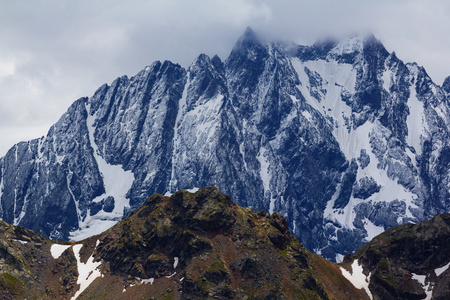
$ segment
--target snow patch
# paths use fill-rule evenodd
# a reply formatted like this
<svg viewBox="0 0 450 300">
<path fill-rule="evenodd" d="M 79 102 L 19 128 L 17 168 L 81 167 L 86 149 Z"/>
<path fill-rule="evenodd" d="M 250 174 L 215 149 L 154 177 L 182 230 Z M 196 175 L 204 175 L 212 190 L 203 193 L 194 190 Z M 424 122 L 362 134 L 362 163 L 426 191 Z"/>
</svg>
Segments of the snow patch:
<svg viewBox="0 0 450 300">
<path fill-rule="evenodd" d="M 304 110 L 301 112 L 304 117 L 310 122 L 312 121 L 312 117 L 310 113 L 308 111 Z"/>
<path fill-rule="evenodd" d="M 435 272 L 437 276 L 439 276 L 449 268 L 450 264 L 450 262 L 442 267 L 435 269 Z"/>
<path fill-rule="evenodd" d="M 190 193 L 195 193 L 200 189 L 196 187 L 189 189 L 182 189 Z M 167 191 L 163 196 L 170 197 L 175 193 L 172 193 L 169 191 Z"/>
<path fill-rule="evenodd" d="M 179 151 L 180 144 L 179 129 L 183 115 L 184 110 L 186 109 L 187 97 L 188 88 L 190 84 L 190 74 L 188 71 L 188 77 L 186 82 L 184 88 L 181 99 L 179 101 L 177 114 L 174 127 L 174 134 L 173 141 L 174 141 L 172 157 L 172 161 L 171 178 L 169 184 L 169 189 L 171 190 L 176 188 L 177 182 L 175 175 L 175 166 L 176 162 L 175 160 L 177 151 Z"/>
<path fill-rule="evenodd" d="M 412 279 L 417 281 L 421 284 L 426 296 L 425 300 L 431 300 L 432 296 L 432 288 L 430 288 L 430 282 L 427 283 L 429 284 L 425 284 L 426 279 L 426 275 L 420 275 L 413 273 L 412 274 Z"/>
<path fill-rule="evenodd" d="M 28 241 L 19 240 L 17 239 L 13 239 L 13 241 L 16 241 L 22 244 L 23 244 L 23 245 L 28 243 Z"/>
<path fill-rule="evenodd" d="M 142 279 L 138 277 L 135 278 L 139 280 L 140 280 L 142 284 L 146 284 L 150 283 L 152 285 L 154 281 L 154 278 L 144 279 Z"/>
<path fill-rule="evenodd" d="M 350 54 L 356 52 L 362 53 L 363 51 L 363 46 L 362 37 L 356 36 L 346 40 L 342 41 L 337 44 L 330 52 L 329 54 L 330 56 L 337 55 Z"/>
<path fill-rule="evenodd" d="M 348 280 L 358 289 L 364 289 L 371 299 L 373 299 L 373 297 L 369 289 L 369 285 L 370 281 L 371 273 L 367 276 L 363 274 L 363 269 L 358 260 L 356 260 L 352 263 L 351 268 L 352 268 L 351 273 L 345 269 L 341 267 L 340 268 L 342 273 L 344 277 Z"/>
<path fill-rule="evenodd" d="M 60 156 L 61 155 L 56 154 L 56 163 L 60 165 L 62 165 L 62 163 L 65 157 L 64 155 Z"/>
<path fill-rule="evenodd" d="M 353 208 L 358 204 L 364 200 L 356 199 L 351 197 L 349 202 L 345 208 L 341 209 L 333 209 L 334 205 L 341 191 L 342 186 L 339 184 L 336 189 L 335 193 L 332 197 L 327 203 L 326 207 L 323 214 L 324 218 L 333 222 L 337 222 L 347 228 L 352 230 L 356 228 L 353 224 L 353 220 L 356 218 L 356 213 Z"/>
<path fill-rule="evenodd" d="M 383 73 L 382 78 L 381 78 L 383 82 L 383 86 L 384 90 L 388 91 L 389 92 L 391 86 L 392 76 L 392 71 L 388 70 L 385 70 Z"/>
<path fill-rule="evenodd" d="M 339 263 L 343 261 L 344 257 L 344 255 L 340 254 L 336 254 L 335 260 L 336 258 L 336 263 Z"/>
<path fill-rule="evenodd" d="M 416 95 L 415 86 L 411 84 L 410 91 L 410 97 L 408 100 L 409 114 L 406 121 L 408 130 L 408 133 L 406 137 L 406 142 L 415 149 L 418 156 L 420 156 L 422 151 L 421 142 L 422 137 L 424 134 L 425 123 L 424 110 L 423 103 L 419 101 Z"/>
<path fill-rule="evenodd" d="M 365 218 L 363 220 L 364 227 L 368 235 L 366 239 L 367 241 L 371 241 L 374 237 L 384 232 L 384 227 L 375 225 L 375 224 L 370 221 L 369 219 Z"/>
<path fill-rule="evenodd" d="M 80 289 L 76 293 L 70 300 L 75 300 L 94 280 L 102 275 L 98 268 L 101 264 L 101 262 L 93 262 L 94 259 L 92 255 L 89 257 L 86 263 L 82 263 L 80 257 L 80 251 L 83 246 L 82 244 L 78 244 L 73 246 L 73 250 L 77 263 L 77 267 L 79 276 L 76 283 L 80 285 Z"/>
<path fill-rule="evenodd" d="M 259 160 L 260 166 L 260 177 L 263 183 L 264 191 L 269 191 L 270 180 L 269 169 L 269 164 L 265 156 L 266 151 L 264 147 L 261 147 L 259 154 L 257 157 L 258 162 Z"/>
<path fill-rule="evenodd" d="M 179 262 L 179 258 L 178 257 L 174 257 L 174 262 L 173 267 L 175 270 Z"/>
<path fill-rule="evenodd" d="M 335 135 L 341 146 L 341 149 L 348 160 L 359 157 L 361 150 L 365 149 L 370 158 L 370 162 L 368 166 L 363 169 L 358 168 L 356 181 L 366 177 L 372 177 L 378 184 L 382 184 L 380 191 L 371 196 L 370 200 L 374 202 L 390 202 L 397 199 L 406 203 L 407 209 L 405 215 L 409 218 L 414 218 L 409 209 L 410 207 L 417 208 L 415 202 L 418 196 L 398 185 L 397 180 L 388 177 L 386 170 L 378 168 L 378 159 L 372 151 L 372 147 L 370 140 L 370 136 L 381 134 L 381 124 L 368 122 L 354 130 L 348 131 L 342 128 L 335 129 Z M 356 215 L 353 209 L 355 206 L 367 200 L 355 199 L 352 195 L 347 206 L 343 209 L 333 209 L 334 204 L 341 190 L 339 186 L 336 193 L 328 203 L 324 215 L 328 219 L 337 221 L 348 228 L 355 229 L 352 223 Z"/>
<path fill-rule="evenodd" d="M 50 249 L 52 257 L 55 259 L 58 259 L 62 254 L 65 250 L 71 247 L 70 245 L 67 245 L 53 244 Z"/>
<path fill-rule="evenodd" d="M 108 220 L 112 214 L 101 211 L 94 216 L 87 216 L 83 222 L 79 224 L 84 225 L 80 229 L 70 232 L 69 240 L 74 242 L 82 240 L 87 238 L 101 233 L 105 231 L 115 225 L 120 219 Z"/>
<path fill-rule="evenodd" d="M 98 165 L 99 170 L 102 175 L 105 189 L 105 193 L 94 199 L 93 202 L 98 202 L 107 197 L 110 196 L 114 197 L 115 201 L 115 207 L 112 213 L 122 217 L 124 208 L 129 206 L 129 201 L 126 197 L 126 193 L 130 190 L 135 178 L 131 170 L 125 171 L 121 165 L 109 165 L 104 158 L 100 156 L 94 137 L 94 127 L 95 115 L 91 116 L 89 115 L 87 119 L 87 127 L 88 125 L 90 143 L 94 150 L 94 156 Z M 89 106 L 87 106 L 87 111 L 89 111 Z"/>
<path fill-rule="evenodd" d="M 379 133 L 381 125 L 376 123 L 367 122 L 355 129 L 351 127 L 352 110 L 341 98 L 342 93 L 352 94 L 355 92 L 356 72 L 352 65 L 339 63 L 332 59 L 302 62 L 297 57 L 290 60 L 303 84 L 297 86 L 304 96 L 307 103 L 328 119 L 332 118 L 333 134 L 347 160 L 359 157 L 361 149 L 365 149 L 370 157 L 370 164 L 364 169 L 358 168 L 357 180 L 367 176 L 372 177 L 377 183 L 382 184 L 381 190 L 370 197 L 373 202 L 390 202 L 397 199 L 407 204 L 406 217 L 414 218 L 409 209 L 411 207 L 418 208 L 414 203 L 417 198 L 415 194 L 401 188 L 397 182 L 387 176 L 386 170 L 378 169 L 378 160 L 371 150 L 370 138 L 369 134 L 373 132 Z M 356 216 L 353 208 L 365 200 L 352 198 L 344 209 L 333 209 L 334 204 L 340 192 L 340 187 L 327 204 L 324 217 L 338 222 L 347 228 L 354 229 L 353 221 Z M 412 113 L 408 118 L 409 144 L 412 144 L 416 151 L 420 151 L 420 132 L 414 132 L 420 130 L 420 121 L 423 115 L 423 106 L 415 96 L 415 91 L 411 91 L 414 99 L 410 104 Z M 305 67 L 319 74 L 327 84 L 326 88 L 327 92 L 323 100 L 319 103 L 309 92 L 309 79 L 305 71 Z M 360 39 L 353 39 L 337 46 L 330 52 L 343 53 L 350 53 L 360 50 Z M 386 71 L 383 75 L 384 88 L 389 89 L 392 71 Z M 365 225 L 371 230 L 375 229 L 374 234 L 380 231 L 368 223 Z M 419 124 L 413 124 L 415 117 L 419 120 Z M 411 155 L 411 159 L 415 162 L 415 156 Z"/>
<path fill-rule="evenodd" d="M 267 158 L 266 152 L 267 152 L 265 148 L 261 146 L 259 154 L 257 157 L 258 162 L 259 160 L 260 166 L 260 177 L 263 183 L 264 192 L 265 198 L 268 197 L 270 201 L 269 206 L 269 213 L 272 214 L 274 213 L 275 200 L 272 196 L 270 190 L 270 182 L 271 178 L 269 168 L 270 164 Z"/>
</svg>

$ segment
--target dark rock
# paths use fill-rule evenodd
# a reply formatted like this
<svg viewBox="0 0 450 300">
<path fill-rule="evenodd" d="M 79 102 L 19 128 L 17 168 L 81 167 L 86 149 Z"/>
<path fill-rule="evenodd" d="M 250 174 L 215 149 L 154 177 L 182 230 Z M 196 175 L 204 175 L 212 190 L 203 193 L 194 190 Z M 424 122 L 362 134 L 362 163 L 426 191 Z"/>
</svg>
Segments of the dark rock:
<svg viewBox="0 0 450 300">
<path fill-rule="evenodd" d="M 115 201 L 113 197 L 109 196 L 104 200 L 103 209 L 106 212 L 112 212 L 114 209 L 115 205 Z"/>
<path fill-rule="evenodd" d="M 361 149 L 360 153 L 360 157 L 359 155 L 358 160 L 360 164 L 361 169 L 363 169 L 367 167 L 369 165 L 370 161 L 370 156 L 367 154 L 366 149 Z"/>
<path fill-rule="evenodd" d="M 358 181 L 354 183 L 353 190 L 353 197 L 362 199 L 366 199 L 368 198 L 375 193 L 379 192 L 381 188 L 381 186 L 377 184 L 377 182 L 371 177 L 363 177 Z"/>
</svg>

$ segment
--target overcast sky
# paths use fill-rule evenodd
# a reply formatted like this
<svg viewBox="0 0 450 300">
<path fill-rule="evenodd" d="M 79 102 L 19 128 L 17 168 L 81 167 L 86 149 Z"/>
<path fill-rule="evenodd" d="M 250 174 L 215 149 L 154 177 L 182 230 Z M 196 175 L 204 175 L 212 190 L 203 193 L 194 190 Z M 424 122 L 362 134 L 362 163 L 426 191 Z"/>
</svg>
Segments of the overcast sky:
<svg viewBox="0 0 450 300">
<path fill-rule="evenodd" d="M 16 143 L 45 135 L 51 125 L 57 121 L 73 101 L 84 96 L 90 96 L 104 83 L 110 83 L 117 77 L 124 75 L 132 76 L 156 60 L 169 60 L 187 67 L 201 52 L 210 55 L 218 54 L 223 60 L 227 57 L 235 42 L 249 25 L 258 33 L 276 39 L 288 40 L 307 45 L 326 35 L 341 36 L 350 33 L 371 32 L 382 41 L 389 52 L 395 51 L 398 57 L 406 62 L 415 62 L 425 67 L 428 73 L 437 84 L 441 84 L 446 76 L 450 75 L 450 60 L 448 56 L 450 48 L 450 0 L 309 0 L 273 0 L 263 1 L 241 0 L 106 0 L 102 1 L 88 0 L 67 1 L 59 0 L 0 0 L 0 157 Z"/>
</svg>

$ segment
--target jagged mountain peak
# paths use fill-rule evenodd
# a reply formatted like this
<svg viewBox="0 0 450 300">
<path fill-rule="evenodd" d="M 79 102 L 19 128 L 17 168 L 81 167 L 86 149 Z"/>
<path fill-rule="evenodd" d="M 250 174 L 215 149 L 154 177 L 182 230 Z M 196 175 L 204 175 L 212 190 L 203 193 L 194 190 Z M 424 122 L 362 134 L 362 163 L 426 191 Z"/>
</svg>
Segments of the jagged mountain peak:
<svg viewBox="0 0 450 300">
<path fill-rule="evenodd" d="M 0 216 L 6 221 L 27 226 L 53 238 L 77 240 L 112 225 L 141 205 L 149 194 L 213 185 L 236 198 L 242 205 L 284 214 L 292 230 L 308 248 L 337 261 L 346 253 L 353 251 L 380 231 L 402 223 L 420 220 L 450 209 L 448 184 L 449 112 L 446 91 L 438 86 L 415 64 L 405 64 L 388 53 L 377 40 L 352 38 L 305 46 L 277 43 L 262 43 L 253 32 L 246 32 L 225 61 L 201 54 L 187 70 L 171 62 L 156 62 L 131 78 L 121 76 L 110 85 L 103 85 L 91 98 L 75 102 L 44 138 L 15 145 L 0 162 Z"/>
<path fill-rule="evenodd" d="M 239 38 L 238 43 L 253 42 L 259 42 L 260 40 L 258 36 L 254 30 L 249 26 L 245 29 L 245 30 L 241 37 Z"/>
<path fill-rule="evenodd" d="M 382 42 L 378 39 L 372 34 L 369 34 L 364 37 L 363 44 L 364 42 L 364 48 L 363 48 L 365 55 L 369 54 L 372 55 L 376 53 L 381 57 L 386 58 L 389 54 Z"/>
<path fill-rule="evenodd" d="M 361 61 L 361 58 L 357 59 L 356 56 L 366 55 L 366 57 L 379 53 L 384 58 L 389 54 L 381 42 L 371 33 L 366 34 L 354 34 L 341 38 L 331 36 L 318 40 L 312 46 L 306 46 L 302 45 L 298 46 L 296 56 L 305 61 L 309 60 L 328 59 L 333 59 L 352 64 L 358 61 Z"/>
<path fill-rule="evenodd" d="M 254 31 L 248 26 L 244 33 L 237 41 L 232 50 L 228 60 L 233 60 L 233 56 L 241 55 L 248 56 L 249 59 L 254 60 L 259 56 L 258 52 L 262 52 L 266 47 L 264 44 Z"/>
<path fill-rule="evenodd" d="M 201 72 L 206 69 L 209 69 L 214 68 L 214 64 L 212 63 L 212 59 L 207 55 L 203 53 L 196 58 L 190 66 L 189 65 L 188 71 L 192 73 Z"/>
<path fill-rule="evenodd" d="M 442 86 L 444 90 L 448 93 L 450 93 L 450 76 L 446 77 L 444 81 Z"/>
<path fill-rule="evenodd" d="M 207 55 L 203 53 L 196 58 L 190 66 L 189 65 L 188 71 L 192 73 L 204 72 L 204 71 L 208 70 L 212 72 L 217 72 L 223 75 L 224 71 L 224 64 L 223 62 L 218 55 L 214 55 L 212 58 Z"/>
</svg>

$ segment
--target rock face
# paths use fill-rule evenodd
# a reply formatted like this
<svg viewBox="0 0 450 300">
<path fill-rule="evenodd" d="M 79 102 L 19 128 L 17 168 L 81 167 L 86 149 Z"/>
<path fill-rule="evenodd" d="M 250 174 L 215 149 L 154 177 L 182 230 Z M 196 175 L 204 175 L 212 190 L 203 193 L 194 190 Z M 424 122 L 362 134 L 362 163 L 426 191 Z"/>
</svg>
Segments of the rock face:
<svg viewBox="0 0 450 300">
<path fill-rule="evenodd" d="M 24 226 L 51 238 L 77 240 L 102 232 L 141 205 L 153 193 L 167 194 L 177 190 L 214 185 L 237 200 L 240 205 L 283 215 L 294 233 L 307 248 L 332 260 L 341 260 L 346 253 L 355 251 L 380 232 L 395 225 L 427 219 L 438 213 L 450 211 L 449 98 L 448 79 L 442 88 L 433 83 L 423 68 L 413 63 L 405 64 L 372 36 L 341 41 L 325 41 L 309 46 L 281 43 L 262 43 L 249 28 L 238 41 L 226 61 L 201 54 L 187 70 L 170 62 L 156 62 L 131 78 L 124 76 L 98 89 L 92 97 L 78 99 L 44 137 L 15 145 L 0 161 L 0 217 L 7 222 Z"/>
<path fill-rule="evenodd" d="M 263 211 L 257 213 L 251 209 L 238 206 L 215 188 L 209 187 L 200 190 L 194 194 L 184 191 L 177 192 L 169 198 L 157 194 L 147 199 L 143 205 L 128 217 L 100 235 L 89 238 L 79 243 L 63 244 L 48 240 L 41 236 L 28 230 L 0 222 L 0 232 L 1 294 L 3 299 L 147 299 L 219 299 L 368 299 L 364 292 L 357 289 L 343 277 L 338 267 L 322 258 L 307 251 L 289 231 L 286 220 L 277 213 L 270 215 Z"/>
<path fill-rule="evenodd" d="M 346 257 L 346 266 L 361 266 L 364 274 L 369 278 L 369 287 L 374 299 L 448 299 L 450 292 L 450 240 L 450 214 L 440 214 L 430 220 L 415 224 L 407 224 L 395 227 L 388 230 L 375 238 L 352 257 Z"/>
<path fill-rule="evenodd" d="M 0 299 L 68 299 L 77 291 L 77 265 L 73 253 L 68 251 L 61 255 L 59 260 L 55 260 L 51 255 L 51 247 L 55 243 L 30 230 L 20 227 L 15 227 L 0 220 Z M 68 244 L 60 247 L 70 247 Z"/>
</svg>

